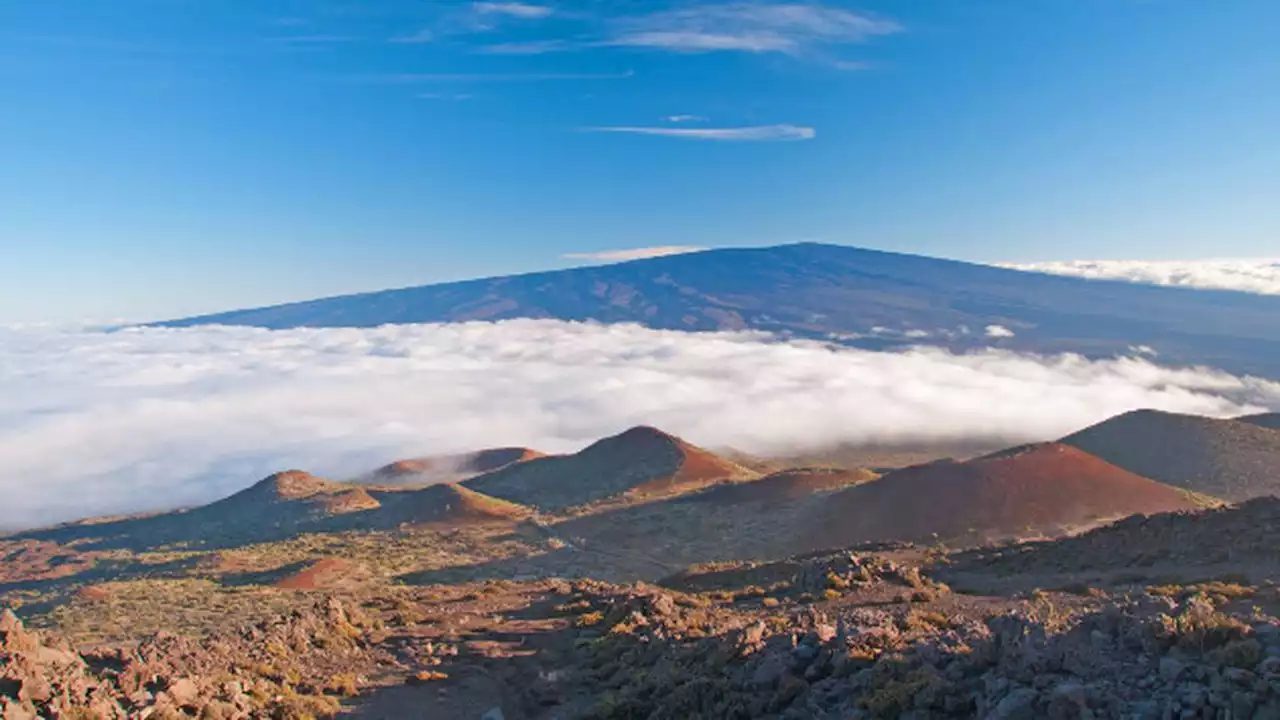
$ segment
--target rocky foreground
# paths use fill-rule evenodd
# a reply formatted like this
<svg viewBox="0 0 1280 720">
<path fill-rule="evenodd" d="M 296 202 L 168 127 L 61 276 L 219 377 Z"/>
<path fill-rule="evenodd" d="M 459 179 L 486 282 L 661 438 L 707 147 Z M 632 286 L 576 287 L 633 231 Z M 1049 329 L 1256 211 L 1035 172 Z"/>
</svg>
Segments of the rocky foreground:
<svg viewBox="0 0 1280 720">
<path fill-rule="evenodd" d="M 336 716 L 402 718 L 885 718 L 1280 718 L 1280 621 L 1268 613 L 1280 596 L 1274 587 L 1214 582 L 1113 591 L 1085 588 L 1002 597 L 963 594 L 934 579 L 947 563 L 934 551 L 902 545 L 827 553 L 766 564 L 729 564 L 690 569 L 656 585 L 550 580 L 429 587 L 393 597 L 365 597 L 357 607 L 332 597 L 314 599 L 300 610 L 267 621 L 213 632 L 199 639 L 163 634 L 122 646 L 79 651 L 50 634 L 27 631 L 10 612 L 0 617 L 0 704 L 4 718 L 299 718 Z"/>
</svg>

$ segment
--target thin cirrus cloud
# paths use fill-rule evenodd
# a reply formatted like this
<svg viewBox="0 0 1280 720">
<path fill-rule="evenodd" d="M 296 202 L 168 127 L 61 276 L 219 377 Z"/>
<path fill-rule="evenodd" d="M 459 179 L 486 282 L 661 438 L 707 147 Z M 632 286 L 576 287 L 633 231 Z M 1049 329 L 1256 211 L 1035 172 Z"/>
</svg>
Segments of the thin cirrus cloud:
<svg viewBox="0 0 1280 720">
<path fill-rule="evenodd" d="M 407 35 L 392 37 L 387 41 L 394 44 L 424 44 L 433 42 L 436 38 L 436 33 L 430 29 L 423 29 Z"/>
<path fill-rule="evenodd" d="M 601 47 L 630 48 L 685 53 L 726 52 L 812 54 L 827 47 L 860 43 L 874 37 L 898 33 L 903 29 L 896 21 L 844 9 L 809 3 L 730 2 L 719 4 L 705 4 L 644 14 L 609 18 L 598 21 L 595 36 L 576 39 L 561 38 L 498 44 L 480 48 L 479 52 L 491 54 L 540 54 Z M 847 70 L 866 69 L 866 63 L 835 62 L 836 67 Z"/>
<path fill-rule="evenodd" d="M 572 45 L 569 41 L 558 39 L 500 43 L 482 46 L 475 49 L 475 53 L 495 55 L 531 55 L 542 54 L 570 49 Z"/>
<path fill-rule="evenodd" d="M 667 122 L 674 123 L 691 123 L 704 122 L 708 120 L 706 117 L 697 115 L 687 114 L 677 114 L 675 115 L 671 115 L 664 118 Z"/>
<path fill-rule="evenodd" d="M 776 452 L 839 443 L 903 443 L 995 438 L 1015 443 L 1056 438 L 1114 414 L 1141 407 L 1225 416 L 1280 407 L 1280 384 L 1201 369 L 1163 367 L 1139 356 L 1093 361 L 1076 356 L 1033 356 L 992 349 L 965 355 L 927 347 L 889 353 L 774 338 L 761 333 L 692 333 L 544 320 L 271 331 L 251 328 L 133 329 L 118 331 L 48 328 L 0 329 L 6 371 L 0 379 L 0 528 L 40 525 L 100 514 L 156 510 L 208 502 L 245 488 L 271 472 L 295 467 L 337 479 L 357 476 L 394 459 L 519 444 L 550 452 L 570 451 L 636 424 L 655 425 L 705 446 Z"/>
<path fill-rule="evenodd" d="M 588 252 L 565 253 L 561 256 L 565 259 L 610 262 L 620 262 L 682 254 L 699 251 L 707 249 L 700 246 L 689 246 L 674 245 L 670 246 L 657 246 L 642 248 Z"/>
<path fill-rule="evenodd" d="M 477 2 L 472 5 L 476 12 L 483 15 L 503 15 L 523 19 L 539 19 L 548 17 L 555 12 L 551 7 L 517 2 Z"/>
<path fill-rule="evenodd" d="M 613 21 L 613 34 L 602 45 L 658 49 L 683 52 L 739 51 L 756 53 L 775 52 L 795 54 L 820 46 L 859 43 L 876 36 L 898 33 L 903 28 L 895 21 L 848 10 L 816 4 L 781 4 L 740 2 L 681 8 Z"/>
<path fill-rule="evenodd" d="M 724 128 L 683 128 L 640 126 L 607 126 L 584 128 L 590 132 L 644 135 L 694 140 L 729 142 L 777 142 L 810 140 L 816 137 L 815 128 L 786 124 Z"/>
<path fill-rule="evenodd" d="M 526 82 L 588 80 L 614 80 L 631 78 L 635 76 L 634 70 L 618 73 L 434 73 L 406 73 L 360 78 L 354 78 L 355 82 L 367 82 L 391 84 L 493 82 Z"/>
</svg>

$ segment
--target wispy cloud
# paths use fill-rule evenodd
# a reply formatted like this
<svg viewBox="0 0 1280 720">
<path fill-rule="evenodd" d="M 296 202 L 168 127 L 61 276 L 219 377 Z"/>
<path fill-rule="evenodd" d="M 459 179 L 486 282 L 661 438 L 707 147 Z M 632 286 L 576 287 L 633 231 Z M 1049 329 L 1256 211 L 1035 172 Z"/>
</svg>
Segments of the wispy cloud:
<svg viewBox="0 0 1280 720">
<path fill-rule="evenodd" d="M 781 124 L 773 125 L 726 128 L 683 128 L 632 126 L 598 127 L 584 128 L 588 131 L 596 132 L 634 134 L 712 141 L 741 142 L 796 141 L 813 139 L 816 135 L 816 131 L 810 127 Z"/>
<path fill-rule="evenodd" d="M 615 21 L 612 35 L 600 44 L 615 46 L 649 48 L 683 52 L 731 51 L 799 53 L 820 45 L 858 43 L 875 36 L 892 34 L 901 31 L 901 26 L 895 21 L 843 9 L 816 4 L 777 4 L 757 2 L 739 2 L 717 5 L 702 5 L 659 12 Z"/>
<path fill-rule="evenodd" d="M 671 115 L 664 118 L 667 122 L 674 123 L 685 123 L 704 122 L 708 119 L 702 116 L 689 114 L 679 114 L 675 115 Z"/>
<path fill-rule="evenodd" d="M 334 478 L 353 477 L 394 459 L 523 444 L 551 452 L 572 450 L 634 424 L 649 423 L 711 447 L 728 445 L 761 452 L 846 441 L 858 443 L 1000 438 L 1021 442 L 1055 438 L 1119 412 L 1144 407 L 1222 416 L 1280 407 L 1280 384 L 1203 370 L 1166 368 L 1136 357 L 1092 362 L 1076 356 L 1038 357 L 991 350 L 961 356 L 934 349 L 884 353 L 772 338 L 759 333 L 681 333 L 636 327 L 524 320 L 496 323 L 270 331 L 251 328 L 142 329 L 121 331 L 0 330 L 6 370 L 0 377 L 0 527 L 42 524 L 93 514 L 137 511 L 208 502 L 246 487 L 272 471 L 296 467 Z"/>
<path fill-rule="evenodd" d="M 620 262 L 666 256 L 700 251 L 706 248 L 698 246 L 654 246 L 654 247 L 588 252 L 567 253 L 561 256 L 565 259 L 613 262 Z"/>
<path fill-rule="evenodd" d="M 416 32 L 409 34 L 390 38 L 388 42 L 396 44 L 426 44 L 434 41 L 436 37 L 436 33 L 429 28 L 425 28 Z"/>
<path fill-rule="evenodd" d="M 284 36 L 271 38 L 267 41 L 274 43 L 286 45 L 320 45 L 346 43 L 356 41 L 353 36 L 322 34 L 314 34 L 312 35 Z"/>
<path fill-rule="evenodd" d="M 516 2 L 475 2 L 472 7 L 479 13 L 486 15 L 504 15 L 524 19 L 538 19 L 547 17 L 553 14 L 554 10 L 550 7 Z"/>
<path fill-rule="evenodd" d="M 511 73 L 507 74 L 497 73 L 493 74 L 475 73 L 404 73 L 356 79 L 359 81 L 392 84 L 404 84 L 446 82 L 524 82 L 590 80 L 612 80 L 632 78 L 635 74 L 633 70 L 621 73 Z"/>
<path fill-rule="evenodd" d="M 474 95 L 467 93 L 430 93 L 419 93 L 416 97 L 420 99 L 433 100 L 439 100 L 460 101 L 472 99 Z"/>
<path fill-rule="evenodd" d="M 499 43 L 479 47 L 475 51 L 482 54 L 505 55 L 535 55 L 568 50 L 574 47 L 569 41 L 560 39 Z"/>
</svg>

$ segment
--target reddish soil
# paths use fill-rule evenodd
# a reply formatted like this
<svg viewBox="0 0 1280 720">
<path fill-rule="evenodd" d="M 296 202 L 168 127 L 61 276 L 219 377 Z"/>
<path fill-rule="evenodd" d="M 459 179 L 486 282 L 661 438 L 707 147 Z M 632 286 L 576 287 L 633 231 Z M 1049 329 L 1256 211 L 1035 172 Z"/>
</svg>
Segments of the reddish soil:
<svg viewBox="0 0 1280 720">
<path fill-rule="evenodd" d="M 325 495 L 318 500 L 318 505 L 328 514 L 335 515 L 374 509 L 380 507 L 380 503 L 363 488 L 353 488 Z"/>
<path fill-rule="evenodd" d="M 94 566 L 101 554 L 93 551 L 81 551 L 57 543 L 38 540 L 16 540 L 12 541 L 0 541 L 0 584 L 46 581 L 75 575 Z"/>
<path fill-rule="evenodd" d="M 421 475 L 436 475 L 449 476 L 445 481 L 456 481 L 472 476 L 500 469 L 507 466 L 543 457 L 543 453 L 524 447 L 501 447 L 481 450 L 473 453 L 457 455 L 416 458 L 397 461 L 378 469 L 373 475 L 373 481 L 391 482 Z"/>
<path fill-rule="evenodd" d="M 382 525 L 470 525 L 519 521 L 533 514 L 531 510 L 522 506 L 478 493 L 458 485 L 435 485 L 421 489 L 378 493 L 383 507 L 378 513 L 378 523 Z"/>
<path fill-rule="evenodd" d="M 691 498 L 698 501 L 732 504 L 743 503 L 773 503 L 794 501 L 818 493 L 836 490 L 874 480 L 879 476 L 865 469 L 847 470 L 827 468 L 799 468 L 775 473 L 758 480 L 721 485 Z"/>
<path fill-rule="evenodd" d="M 829 547 L 877 540 L 992 539 L 1069 531 L 1127 515 L 1159 513 L 1194 509 L 1199 505 L 1183 491 L 1128 472 L 1070 446 L 1052 443 L 1035 446 L 1027 446 L 961 463 L 945 461 L 898 470 L 875 481 L 837 492 L 817 509 L 804 543 L 814 547 Z"/>
<path fill-rule="evenodd" d="M 276 582 L 275 587 L 286 589 L 302 590 L 327 589 L 341 585 L 353 575 L 362 574 L 362 570 L 349 561 L 338 558 L 324 558 Z"/>
<path fill-rule="evenodd" d="M 329 489 L 333 484 L 327 481 L 300 470 L 289 470 L 273 474 L 259 483 L 252 489 L 260 489 L 273 495 L 276 499 L 291 500 L 306 498 Z"/>
<path fill-rule="evenodd" d="M 722 481 L 754 477 L 755 473 L 681 439 L 651 427 L 641 426 L 596 442 L 576 454 L 534 459 L 465 481 L 466 487 L 515 502 L 547 509 L 558 509 L 584 505 L 609 498 L 638 496 L 651 497 L 699 489 Z"/>
</svg>

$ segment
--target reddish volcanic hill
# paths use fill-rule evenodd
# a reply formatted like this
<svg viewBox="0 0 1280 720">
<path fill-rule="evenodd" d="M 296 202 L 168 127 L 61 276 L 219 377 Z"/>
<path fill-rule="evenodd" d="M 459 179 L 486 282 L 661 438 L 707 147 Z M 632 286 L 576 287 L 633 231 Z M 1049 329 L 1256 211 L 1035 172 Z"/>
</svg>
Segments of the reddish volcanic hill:
<svg viewBox="0 0 1280 720">
<path fill-rule="evenodd" d="M 247 489 L 218 502 L 189 511 L 186 515 L 191 518 L 198 516 L 203 520 L 217 520 L 219 515 L 232 514 L 243 518 L 265 513 L 276 514 L 278 519 L 291 515 L 328 516 L 374 509 L 380 505 L 365 489 L 321 479 L 299 470 L 290 470 L 274 474 Z"/>
<path fill-rule="evenodd" d="M 375 484 L 423 484 L 445 482 L 456 482 L 511 465 L 545 456 L 534 449 L 522 447 L 503 447 L 481 450 L 476 452 L 454 455 L 426 457 L 402 460 L 387 465 L 374 472 L 366 481 Z"/>
<path fill-rule="evenodd" d="M 439 484 L 416 490 L 373 491 L 383 506 L 364 521 L 363 526 L 386 527 L 401 525 L 436 525 L 463 526 L 520 521 L 533 514 L 529 508 L 477 492 L 456 484 Z"/>
<path fill-rule="evenodd" d="M 367 579 L 370 573 L 363 567 L 346 559 L 330 557 L 306 564 L 301 567 L 289 568 L 289 573 L 273 583 L 276 588 L 297 590 L 329 590 L 358 585 L 361 580 Z"/>
<path fill-rule="evenodd" d="M 875 480 L 880 476 L 867 469 L 846 470 L 835 468 L 797 468 L 774 473 L 761 479 L 720 485 L 690 497 L 691 501 L 725 504 L 754 503 L 782 503 L 800 499 L 819 493 L 837 490 Z"/>
<path fill-rule="evenodd" d="M 926 541 L 934 537 L 972 541 L 1033 534 L 1060 534 L 1071 529 L 1138 513 L 1149 514 L 1198 508 L 1200 504 L 1185 492 L 1127 472 L 1075 448 L 1056 443 L 1017 448 L 965 462 L 943 461 L 894 471 L 879 479 L 832 494 L 814 513 L 804 543 L 813 547 L 833 547 L 880 540 Z"/>
<path fill-rule="evenodd" d="M 277 539 L 304 531 L 320 529 L 322 525 L 346 518 L 363 517 L 380 508 L 380 503 L 363 487 L 327 481 L 297 469 L 271 475 L 252 486 L 216 502 L 187 510 L 100 522 L 71 524 L 29 532 L 26 536 L 66 542 L 81 538 L 98 538 L 104 547 L 148 548 L 174 543 L 187 543 L 216 547 Z M 355 521 L 341 520 L 348 526 Z"/>
<path fill-rule="evenodd" d="M 1117 416 L 1064 438 L 1061 442 L 1078 448 L 1134 473 L 1165 483 L 1232 502 L 1280 493 L 1280 432 L 1249 422 L 1170 413 L 1151 410 L 1140 410 Z"/>
<path fill-rule="evenodd" d="M 755 477 L 754 473 L 734 463 L 654 428 L 642 426 L 596 442 L 576 454 L 538 458 L 464 481 L 466 487 L 496 497 L 545 509 L 560 509 L 625 495 L 638 498 L 666 496 L 707 487 L 721 481 Z"/>
</svg>

